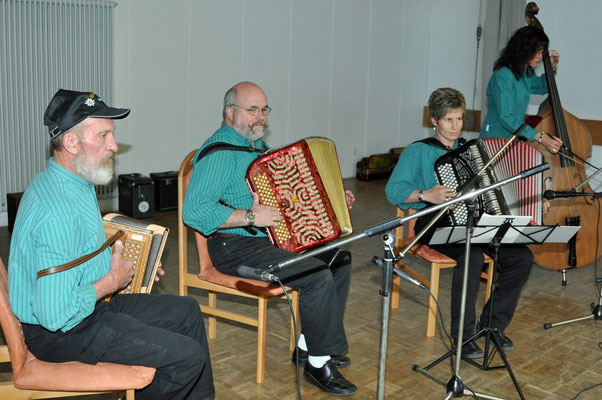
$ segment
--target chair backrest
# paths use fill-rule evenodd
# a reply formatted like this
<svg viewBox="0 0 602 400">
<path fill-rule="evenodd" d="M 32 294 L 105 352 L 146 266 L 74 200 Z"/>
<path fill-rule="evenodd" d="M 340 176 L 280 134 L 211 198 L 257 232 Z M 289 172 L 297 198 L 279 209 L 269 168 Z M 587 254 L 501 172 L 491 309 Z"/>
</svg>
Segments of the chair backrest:
<svg viewBox="0 0 602 400">
<path fill-rule="evenodd" d="M 12 312 L 9 301 L 8 292 L 8 284 L 7 271 L 1 259 L 0 260 L 0 323 L 5 336 L 12 366 L 13 375 L 18 376 L 24 366 L 28 353 L 28 349 L 26 345 L 20 321 L 16 317 Z"/>
<path fill-rule="evenodd" d="M 187 252 L 187 231 L 188 227 L 184 224 L 182 212 L 184 200 L 190 178 L 192 174 L 194 165 L 194 156 L 197 150 L 192 150 L 186 157 L 182 163 L 179 170 L 178 175 L 178 223 L 179 235 L 183 235 L 180 239 L 180 260 L 182 260 L 183 252 Z M 200 268 L 200 273 L 206 272 L 215 268 L 210 258 L 207 248 L 207 238 L 195 230 L 194 232 L 197 245 Z"/>
</svg>

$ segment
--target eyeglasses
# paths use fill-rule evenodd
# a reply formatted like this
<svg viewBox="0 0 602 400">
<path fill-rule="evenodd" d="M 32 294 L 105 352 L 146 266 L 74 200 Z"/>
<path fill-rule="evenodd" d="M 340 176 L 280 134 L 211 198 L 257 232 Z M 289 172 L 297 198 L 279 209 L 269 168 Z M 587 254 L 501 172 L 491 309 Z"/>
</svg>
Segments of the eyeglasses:
<svg viewBox="0 0 602 400">
<path fill-rule="evenodd" d="M 266 116 L 273 110 L 268 106 L 266 106 L 262 108 L 255 106 L 248 108 L 232 104 L 231 107 L 237 107 L 243 109 L 247 111 L 253 116 L 258 116 L 260 113 Z"/>
</svg>

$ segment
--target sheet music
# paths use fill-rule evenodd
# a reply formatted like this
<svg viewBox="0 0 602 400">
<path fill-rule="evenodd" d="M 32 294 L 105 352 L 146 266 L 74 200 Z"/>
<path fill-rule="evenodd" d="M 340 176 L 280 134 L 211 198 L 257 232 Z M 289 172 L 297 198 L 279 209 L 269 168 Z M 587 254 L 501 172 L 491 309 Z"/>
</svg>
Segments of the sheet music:
<svg viewBox="0 0 602 400">
<path fill-rule="evenodd" d="M 483 214 L 476 225 L 479 226 L 500 226 L 506 222 L 510 222 L 510 225 L 515 226 L 527 226 L 533 217 L 527 216 L 505 215 L 497 215 Z"/>
<path fill-rule="evenodd" d="M 514 217 L 513 224 L 501 240 L 501 244 L 530 244 L 553 243 L 566 243 L 580 230 L 581 226 L 528 226 L 522 225 L 525 221 L 529 221 L 532 217 Z M 490 243 L 495 236 L 500 226 L 508 216 L 497 216 L 485 215 L 479 221 L 479 225 L 482 223 L 483 219 L 492 223 L 488 226 L 476 226 L 473 231 L 471 239 L 471 243 Z M 429 244 L 431 245 L 450 244 L 463 244 L 466 240 L 466 226 L 453 226 L 449 227 L 438 228 L 434 233 Z M 493 217 L 490 221 L 489 217 Z M 496 219 L 499 221 L 493 222 Z"/>
<path fill-rule="evenodd" d="M 581 226 L 559 226 L 555 227 L 551 226 L 521 226 L 514 229 L 510 229 L 506 234 L 502 240 L 502 244 L 509 243 L 566 243 L 580 230 Z M 526 239 L 531 237 L 532 241 Z"/>
</svg>

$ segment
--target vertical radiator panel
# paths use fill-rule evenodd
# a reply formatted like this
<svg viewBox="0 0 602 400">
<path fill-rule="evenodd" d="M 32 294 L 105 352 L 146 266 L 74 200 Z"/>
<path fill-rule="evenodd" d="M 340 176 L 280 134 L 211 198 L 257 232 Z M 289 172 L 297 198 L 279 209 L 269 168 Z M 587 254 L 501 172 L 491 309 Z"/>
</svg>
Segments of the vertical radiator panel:
<svg viewBox="0 0 602 400">
<path fill-rule="evenodd" d="M 61 88 L 83 91 L 93 90 L 98 92 L 108 104 L 112 104 L 113 88 L 113 12 L 116 2 L 103 0 L 0 0 L 0 212 L 6 211 L 6 193 L 23 191 L 34 176 L 46 167 L 48 158 L 51 153 L 48 131 L 43 124 L 43 114 L 46 106 L 56 91 Z M 98 189 L 100 196 L 113 196 L 113 184 Z"/>
</svg>

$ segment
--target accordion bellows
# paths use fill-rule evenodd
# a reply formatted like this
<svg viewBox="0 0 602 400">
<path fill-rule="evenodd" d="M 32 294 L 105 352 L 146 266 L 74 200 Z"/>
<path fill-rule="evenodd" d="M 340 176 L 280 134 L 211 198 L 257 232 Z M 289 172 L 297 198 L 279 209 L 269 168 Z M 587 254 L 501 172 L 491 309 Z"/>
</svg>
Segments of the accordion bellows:
<svg viewBox="0 0 602 400">
<path fill-rule="evenodd" d="M 283 218 L 278 226 L 268 228 L 268 236 L 276 246 L 294 252 L 299 252 L 352 233 L 352 226 L 347 204 L 335 145 L 330 139 L 319 137 L 309 137 L 293 144 L 271 151 L 255 160 L 247 169 L 247 183 L 251 190 L 257 193 L 261 204 L 272 206 L 279 210 Z"/>
<path fill-rule="evenodd" d="M 129 260 L 133 263 L 135 270 L 134 276 L 129 285 L 118 292 L 119 294 L 134 293 L 142 293 L 149 294 L 151 291 L 168 235 L 169 229 L 159 225 L 150 224 L 115 213 L 110 213 L 103 217 L 106 238 L 109 238 L 119 230 L 125 231 L 126 237 L 122 253 L 123 257 Z"/>
</svg>

